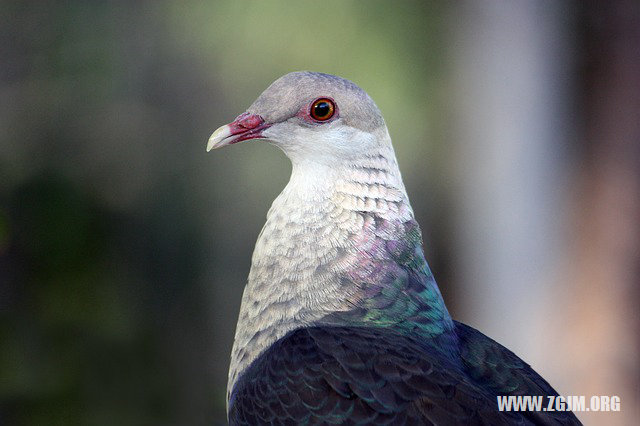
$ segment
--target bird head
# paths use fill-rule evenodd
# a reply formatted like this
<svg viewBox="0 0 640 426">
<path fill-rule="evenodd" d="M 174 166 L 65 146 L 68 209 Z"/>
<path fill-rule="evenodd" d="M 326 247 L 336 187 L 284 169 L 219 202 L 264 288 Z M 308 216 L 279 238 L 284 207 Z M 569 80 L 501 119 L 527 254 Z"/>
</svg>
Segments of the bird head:
<svg viewBox="0 0 640 426">
<path fill-rule="evenodd" d="M 320 73 L 303 71 L 289 73 L 272 83 L 245 112 L 241 114 L 232 122 L 217 129 L 208 140 L 207 151 L 247 140 L 264 140 L 280 147 L 293 162 L 311 160 L 318 162 L 331 162 L 352 159 L 360 154 L 390 143 L 384 120 L 377 106 L 366 92 L 350 81 L 339 77 Z"/>
</svg>

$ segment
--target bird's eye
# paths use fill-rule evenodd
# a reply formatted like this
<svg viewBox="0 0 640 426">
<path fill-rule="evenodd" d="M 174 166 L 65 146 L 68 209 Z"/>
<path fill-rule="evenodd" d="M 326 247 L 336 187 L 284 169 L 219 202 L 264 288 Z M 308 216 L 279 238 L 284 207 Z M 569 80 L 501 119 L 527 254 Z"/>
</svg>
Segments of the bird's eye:
<svg viewBox="0 0 640 426">
<path fill-rule="evenodd" d="M 326 98 L 319 98 L 312 103 L 310 111 L 310 114 L 312 118 L 318 121 L 325 121 L 329 119 L 334 115 L 335 111 L 335 106 L 334 102 L 330 99 Z"/>
</svg>

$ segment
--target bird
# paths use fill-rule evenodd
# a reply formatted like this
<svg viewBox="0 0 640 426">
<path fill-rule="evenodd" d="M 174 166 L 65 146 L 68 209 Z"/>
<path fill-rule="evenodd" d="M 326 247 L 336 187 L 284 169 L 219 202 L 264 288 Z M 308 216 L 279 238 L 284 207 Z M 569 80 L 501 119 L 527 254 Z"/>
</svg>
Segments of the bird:
<svg viewBox="0 0 640 426">
<path fill-rule="evenodd" d="M 407 195 L 385 121 L 373 99 L 356 84 L 344 78 L 318 72 L 298 71 L 277 78 L 248 109 L 232 122 L 217 129 L 208 140 L 207 151 L 249 140 L 267 142 L 280 148 L 292 163 L 290 180 L 269 209 L 264 227 L 258 236 L 242 300 L 231 355 L 227 391 L 227 416 L 231 425 L 322 424 L 397 424 L 420 425 L 486 424 L 496 425 L 581 424 L 571 411 L 500 411 L 497 402 L 498 397 L 532 395 L 546 398 L 559 395 L 550 384 L 512 352 L 480 332 L 451 318 L 424 254 L 422 236 Z"/>
</svg>

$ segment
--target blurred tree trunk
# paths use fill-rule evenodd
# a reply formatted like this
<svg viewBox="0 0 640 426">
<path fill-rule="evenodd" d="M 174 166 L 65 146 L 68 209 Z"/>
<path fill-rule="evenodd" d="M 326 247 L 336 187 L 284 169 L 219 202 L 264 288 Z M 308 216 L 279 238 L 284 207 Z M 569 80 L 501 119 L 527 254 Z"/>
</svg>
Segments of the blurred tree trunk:
<svg viewBox="0 0 640 426">
<path fill-rule="evenodd" d="M 550 301 L 557 297 L 556 281 L 557 267 L 564 252 L 561 231 L 566 228 L 562 215 L 568 187 L 566 146 L 570 130 L 568 112 L 571 94 L 569 45 L 571 36 L 567 7 L 555 1 L 537 2 L 468 1 L 461 4 L 456 16 L 455 85 L 456 98 L 454 167 L 456 171 L 456 187 L 451 191 L 456 205 L 456 271 L 461 303 L 457 317 L 482 331 L 520 355 L 542 374 L 548 376 L 552 365 L 567 363 L 556 354 L 549 354 L 542 343 L 550 339 L 541 323 L 548 316 L 557 318 L 559 313 L 550 307 Z M 557 378 L 549 377 L 551 383 L 558 383 Z"/>
<path fill-rule="evenodd" d="M 571 389 L 587 395 L 619 395 L 622 399 L 622 412 L 615 415 L 600 413 L 585 413 L 581 416 L 586 422 L 596 424 L 623 425 L 637 424 L 640 413 L 640 370 L 638 365 L 640 344 L 640 325 L 638 312 L 640 273 L 640 3 L 633 0 L 621 0 L 605 3 L 591 1 L 582 3 L 580 59 L 583 63 L 582 99 L 584 125 L 580 133 L 585 148 L 577 173 L 573 212 L 573 237 L 570 254 L 569 279 L 574 300 L 568 306 L 566 325 L 558 339 L 566 359 L 571 359 Z"/>
<path fill-rule="evenodd" d="M 639 376 L 640 322 L 638 313 L 640 261 L 640 1 L 620 0 L 612 2 L 465 2 L 457 9 L 455 62 L 456 108 L 454 167 L 458 175 L 453 195 L 458 210 L 456 248 L 460 306 L 454 306 L 462 319 L 514 350 L 551 382 L 561 394 L 590 396 L 594 395 L 620 395 L 621 413 L 577 413 L 588 424 L 635 424 L 640 417 Z"/>
</svg>

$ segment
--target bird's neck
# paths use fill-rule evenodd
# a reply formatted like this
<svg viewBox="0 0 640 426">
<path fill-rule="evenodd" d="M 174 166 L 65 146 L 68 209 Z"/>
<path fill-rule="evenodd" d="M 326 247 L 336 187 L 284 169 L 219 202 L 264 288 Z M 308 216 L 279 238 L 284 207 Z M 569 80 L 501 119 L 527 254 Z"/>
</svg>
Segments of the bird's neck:
<svg viewBox="0 0 640 426">
<path fill-rule="evenodd" d="M 452 327 L 451 320 L 422 253 L 420 230 L 415 222 L 393 151 L 390 147 L 336 167 L 314 162 L 294 162 L 290 181 L 269 210 L 266 223 L 257 241 L 247 285 L 244 292 L 233 349 L 229 380 L 229 392 L 240 373 L 264 350 L 291 330 L 307 325 L 351 325 L 398 326 L 435 336 Z M 421 312 L 429 318 L 419 325 Z"/>
</svg>

